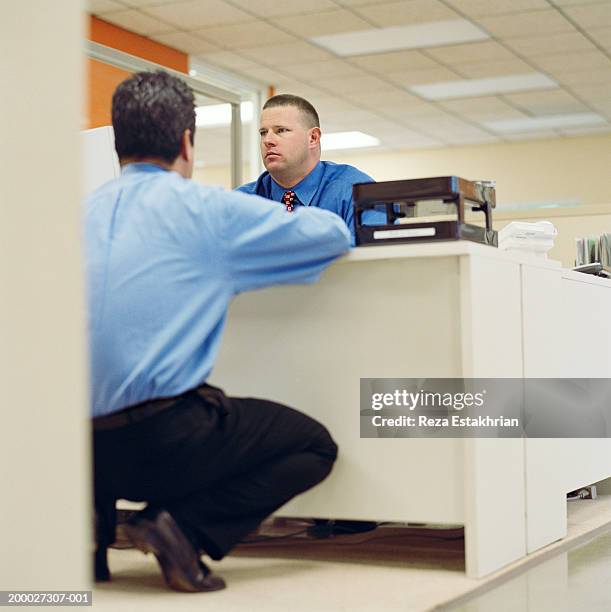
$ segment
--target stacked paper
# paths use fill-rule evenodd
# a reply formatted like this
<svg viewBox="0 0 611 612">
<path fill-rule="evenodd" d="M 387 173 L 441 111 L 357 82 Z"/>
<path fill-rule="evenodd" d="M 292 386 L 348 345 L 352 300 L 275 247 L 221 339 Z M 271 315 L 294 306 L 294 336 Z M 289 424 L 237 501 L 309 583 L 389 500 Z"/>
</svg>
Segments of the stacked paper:
<svg viewBox="0 0 611 612">
<path fill-rule="evenodd" d="M 554 245 L 554 240 L 558 232 L 552 223 L 548 221 L 540 221 L 535 223 L 519 222 L 512 222 L 499 231 L 498 236 L 498 248 L 503 250 L 525 252 L 533 254 L 545 258 L 547 253 Z"/>
</svg>

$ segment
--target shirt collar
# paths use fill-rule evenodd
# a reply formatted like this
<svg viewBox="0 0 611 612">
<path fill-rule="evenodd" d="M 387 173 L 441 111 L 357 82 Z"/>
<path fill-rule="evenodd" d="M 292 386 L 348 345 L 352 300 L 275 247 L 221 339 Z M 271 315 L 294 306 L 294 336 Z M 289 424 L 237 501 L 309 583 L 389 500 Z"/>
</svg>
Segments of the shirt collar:
<svg viewBox="0 0 611 612">
<path fill-rule="evenodd" d="M 312 171 L 297 184 L 289 189 L 280 186 L 272 178 L 271 185 L 271 191 L 272 199 L 276 201 L 282 201 L 283 194 L 287 191 L 294 191 L 300 203 L 306 206 L 310 204 L 320 184 L 324 171 L 324 165 L 319 161 Z"/>
<path fill-rule="evenodd" d="M 121 167 L 121 173 L 125 175 L 126 174 L 131 174 L 139 172 L 164 172 L 169 170 L 159 165 L 153 163 L 143 162 L 134 162 L 125 165 Z"/>
</svg>

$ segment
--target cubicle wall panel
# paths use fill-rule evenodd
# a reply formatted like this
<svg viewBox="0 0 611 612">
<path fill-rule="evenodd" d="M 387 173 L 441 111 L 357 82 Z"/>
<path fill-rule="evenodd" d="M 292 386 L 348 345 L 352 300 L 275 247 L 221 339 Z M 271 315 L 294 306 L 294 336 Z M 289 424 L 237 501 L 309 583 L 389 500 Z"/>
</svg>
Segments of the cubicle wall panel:
<svg viewBox="0 0 611 612">
<path fill-rule="evenodd" d="M 611 283 L 567 273 L 524 266 L 523 272 L 524 346 L 525 377 L 576 378 L 611 378 L 611 316 Z M 529 552 L 566 535 L 566 492 L 611 476 L 611 440 L 604 438 L 574 438 L 570 439 L 530 439 L 526 441 L 527 495 L 527 530 Z M 574 407 L 584 415 L 582 422 L 585 428 L 591 421 L 584 412 L 587 408 L 585 403 Z"/>
<path fill-rule="evenodd" d="M 461 322 L 464 377 L 485 378 L 522 378 L 521 295 L 520 263 L 478 256 L 462 256 L 460 260 L 461 272 Z"/>
<path fill-rule="evenodd" d="M 324 422 L 340 446 L 340 456 L 332 475 L 321 485 L 290 503 L 281 511 L 282 515 L 453 523 L 463 522 L 463 444 L 461 440 L 390 438 L 361 439 L 359 432 L 359 378 L 455 377 L 462 376 L 459 330 L 458 257 L 361 261 L 340 261 L 328 269 L 316 285 L 276 287 L 237 296 L 230 309 L 220 354 L 210 382 L 223 386 L 229 394 L 262 396 L 291 405 Z"/>
<path fill-rule="evenodd" d="M 467 572 L 470 576 L 479 577 L 519 558 L 526 553 L 525 510 L 524 443 L 522 439 L 465 439 L 465 478 L 466 556 Z M 522 374 L 522 324 L 520 266 L 517 262 L 477 256 L 462 256 L 460 260 L 461 276 L 461 327 L 464 376 L 478 378 L 520 378 Z"/>
</svg>

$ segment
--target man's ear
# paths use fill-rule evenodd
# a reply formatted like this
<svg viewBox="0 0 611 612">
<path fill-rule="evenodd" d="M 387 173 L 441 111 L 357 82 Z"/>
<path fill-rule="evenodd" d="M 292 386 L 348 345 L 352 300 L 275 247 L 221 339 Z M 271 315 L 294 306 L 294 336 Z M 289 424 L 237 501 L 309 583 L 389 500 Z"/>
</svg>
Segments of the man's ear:
<svg viewBox="0 0 611 612">
<path fill-rule="evenodd" d="M 310 129 L 309 140 L 309 145 L 312 147 L 319 147 L 321 138 L 321 130 L 318 126 Z"/>
<path fill-rule="evenodd" d="M 194 153 L 194 147 L 191 143 L 191 129 L 185 129 L 182 135 L 180 156 L 186 161 L 190 163 L 193 159 Z"/>
</svg>

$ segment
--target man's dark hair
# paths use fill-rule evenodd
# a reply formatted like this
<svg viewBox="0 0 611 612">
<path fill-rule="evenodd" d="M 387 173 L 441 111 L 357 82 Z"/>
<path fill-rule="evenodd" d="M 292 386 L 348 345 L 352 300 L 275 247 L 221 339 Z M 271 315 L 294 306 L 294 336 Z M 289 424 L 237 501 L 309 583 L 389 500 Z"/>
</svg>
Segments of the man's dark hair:
<svg viewBox="0 0 611 612">
<path fill-rule="evenodd" d="M 320 127 L 320 123 L 318 114 L 313 105 L 302 97 L 289 94 L 281 94 L 272 97 L 267 100 L 263 106 L 263 110 L 269 108 L 285 106 L 293 106 L 300 110 L 306 121 L 309 128 L 314 127 Z"/>
<path fill-rule="evenodd" d="M 161 70 L 154 72 L 143 72 L 137 73 L 122 82 L 114 92 L 112 100 L 112 121 L 115 139 L 115 146 L 119 159 L 128 158 L 140 159 L 145 158 L 155 158 L 172 163 L 180 153 L 182 135 L 187 128 L 191 130 L 190 140 L 193 145 L 195 130 L 195 111 L 194 94 L 185 82 Z"/>
</svg>

